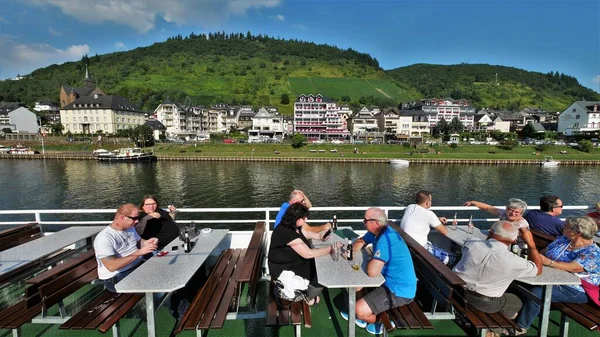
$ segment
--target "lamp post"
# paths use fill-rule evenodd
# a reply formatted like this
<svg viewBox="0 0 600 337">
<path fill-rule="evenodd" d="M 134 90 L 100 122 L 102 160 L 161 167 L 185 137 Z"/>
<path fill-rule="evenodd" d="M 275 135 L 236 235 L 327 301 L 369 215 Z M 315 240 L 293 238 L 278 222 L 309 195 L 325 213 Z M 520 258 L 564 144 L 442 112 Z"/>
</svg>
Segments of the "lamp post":
<svg viewBox="0 0 600 337">
<path fill-rule="evenodd" d="M 40 130 L 41 141 L 42 149 L 42 154 L 44 157 L 45 153 L 44 138 L 44 134 L 45 134 L 42 130 L 41 117 L 39 116 L 37 116 L 38 126 L 39 124 Z"/>
</svg>

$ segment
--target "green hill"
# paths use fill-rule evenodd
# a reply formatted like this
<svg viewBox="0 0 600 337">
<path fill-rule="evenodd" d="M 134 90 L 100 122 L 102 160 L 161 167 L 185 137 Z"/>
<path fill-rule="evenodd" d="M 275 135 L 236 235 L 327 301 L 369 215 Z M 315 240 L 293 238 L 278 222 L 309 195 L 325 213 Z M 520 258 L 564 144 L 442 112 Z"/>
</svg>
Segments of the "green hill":
<svg viewBox="0 0 600 337">
<path fill-rule="evenodd" d="M 580 85 L 575 78 L 557 73 L 544 74 L 500 66 L 463 64 L 451 66 L 418 64 L 386 71 L 380 68 L 378 61 L 370 55 L 353 50 L 295 40 L 285 40 L 259 35 L 248 34 L 215 33 L 172 37 L 166 41 L 128 51 L 83 58 L 79 61 L 50 66 L 36 70 L 21 81 L 0 81 L 0 101 L 21 101 L 32 106 L 36 100 L 48 98 L 58 103 L 60 85 L 82 86 L 86 63 L 97 84 L 105 93 L 121 95 L 147 110 L 152 110 L 167 96 L 174 100 L 185 101 L 188 97 L 194 105 L 209 105 L 215 103 L 248 104 L 257 106 L 276 105 L 285 113 L 292 113 L 294 97 L 302 93 L 319 93 L 355 107 L 364 104 L 394 106 L 401 102 L 434 97 L 467 98 L 478 107 L 521 108 L 527 106 L 542 107 L 549 111 L 565 109 L 572 101 L 581 99 L 600 100 L 600 95 Z M 282 105 L 282 95 L 288 95 L 291 102 Z M 499 86 L 494 82 L 498 72 Z"/>
<path fill-rule="evenodd" d="M 281 94 L 288 94 L 293 102 L 295 95 L 301 93 L 319 93 L 334 99 L 341 99 L 345 95 L 351 100 L 357 100 L 364 95 L 388 99 L 387 104 L 396 104 L 403 99 L 420 97 L 416 91 L 399 87 L 390 80 L 374 58 L 367 54 L 357 52 L 351 49 L 343 50 L 336 47 L 292 40 L 284 40 L 248 34 L 236 34 L 213 33 L 206 35 L 177 36 L 164 42 L 123 52 L 85 57 L 80 61 L 54 65 L 34 71 L 25 80 L 0 82 L 0 101 L 22 101 L 30 105 L 37 99 L 46 97 L 57 102 L 60 85 L 81 86 L 85 65 L 89 62 L 89 69 L 98 86 L 108 94 L 117 94 L 125 97 L 149 110 L 155 108 L 166 96 L 182 101 L 188 96 L 194 104 L 229 103 L 236 104 L 277 105 L 285 112 L 292 112 L 292 104 L 281 105 Z M 314 90 L 301 85 L 302 79 L 315 83 Z"/>
<path fill-rule="evenodd" d="M 479 107 L 506 108 L 516 110 L 527 106 L 534 107 L 541 107 L 548 111 L 562 111 L 575 100 L 600 100 L 600 94 L 580 85 L 574 77 L 556 72 L 545 74 L 537 72 L 532 72 L 510 67 L 482 64 L 438 65 L 422 64 L 416 64 L 386 71 L 392 78 L 416 89 L 428 98 L 435 97 L 439 98 L 443 97 L 466 98 Z"/>
</svg>

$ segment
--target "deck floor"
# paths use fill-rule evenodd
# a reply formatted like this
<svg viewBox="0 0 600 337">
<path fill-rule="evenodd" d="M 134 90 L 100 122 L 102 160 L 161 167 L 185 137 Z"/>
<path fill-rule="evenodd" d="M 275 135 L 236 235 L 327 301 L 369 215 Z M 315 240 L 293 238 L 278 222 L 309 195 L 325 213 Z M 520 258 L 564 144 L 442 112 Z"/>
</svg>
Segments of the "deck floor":
<svg viewBox="0 0 600 337">
<path fill-rule="evenodd" d="M 302 328 L 302 336 L 337 337 L 347 336 L 347 321 L 342 319 L 334 303 L 338 303 L 340 291 L 335 289 L 323 292 L 320 304 L 312 307 L 313 328 Z M 209 331 L 208 336 L 225 337 L 257 336 L 280 337 L 294 336 L 294 329 L 290 327 L 275 328 L 264 326 L 264 319 L 242 321 L 226 321 L 223 329 Z M 58 325 L 42 324 L 27 324 L 22 327 L 22 337 L 63 337 L 112 336 L 111 331 L 105 334 L 95 331 L 67 331 L 58 329 Z M 451 320 L 436 320 L 432 322 L 435 328 L 426 330 L 397 330 L 389 336 L 465 336 L 463 330 Z M 120 321 L 121 327 L 121 337 L 147 337 L 146 322 L 134 313 L 133 317 L 125 318 Z M 169 312 L 166 308 L 160 308 L 157 313 L 156 322 L 157 336 L 168 337 L 175 323 Z M 598 333 L 590 332 L 576 323 L 571 323 L 568 335 L 576 337 L 600 336 Z M 549 329 L 549 336 L 559 336 L 558 325 L 551 323 Z M 372 336 L 364 329 L 356 327 L 356 336 Z M 185 331 L 177 336 L 186 337 L 196 336 L 194 331 Z M 0 330 L 0 337 L 11 336 L 11 330 Z M 555 323 L 559 321 L 559 312 L 553 312 L 552 317 Z M 537 330 L 531 328 L 528 335 L 533 336 L 537 335 Z M 264 294 L 266 288 L 263 284 L 260 290 Z M 262 307 L 266 303 L 257 303 Z"/>
</svg>

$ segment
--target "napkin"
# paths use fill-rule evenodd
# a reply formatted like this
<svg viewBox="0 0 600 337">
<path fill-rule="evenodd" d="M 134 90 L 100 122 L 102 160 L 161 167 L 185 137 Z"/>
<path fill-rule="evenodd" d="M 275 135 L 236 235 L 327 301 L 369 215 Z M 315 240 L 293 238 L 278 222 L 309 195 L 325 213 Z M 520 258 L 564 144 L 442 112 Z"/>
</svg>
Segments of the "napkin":
<svg viewBox="0 0 600 337">
<path fill-rule="evenodd" d="M 283 291 L 284 295 L 288 298 L 295 298 L 295 290 L 306 290 L 308 287 L 309 281 L 297 275 L 293 272 L 288 270 L 283 270 L 278 279 L 284 285 Z"/>
</svg>

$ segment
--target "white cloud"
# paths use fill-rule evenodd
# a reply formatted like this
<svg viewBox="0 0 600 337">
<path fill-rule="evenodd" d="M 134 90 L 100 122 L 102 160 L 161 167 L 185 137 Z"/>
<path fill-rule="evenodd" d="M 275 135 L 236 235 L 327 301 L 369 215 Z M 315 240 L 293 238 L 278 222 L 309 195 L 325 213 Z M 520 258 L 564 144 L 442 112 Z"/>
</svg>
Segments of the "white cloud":
<svg viewBox="0 0 600 337">
<path fill-rule="evenodd" d="M 216 26 L 226 21 L 231 15 L 244 15 L 250 8 L 271 8 L 279 5 L 281 0 L 173 0 L 166 1 L 162 0 L 28 0 L 35 5 L 45 5 L 58 7 L 65 14 L 87 23 L 94 23 L 111 22 L 129 26 L 141 33 L 145 33 L 154 28 L 156 19 L 161 18 L 166 21 L 180 25 L 195 24 L 208 28 Z"/>
<path fill-rule="evenodd" d="M 114 47 L 117 49 L 125 49 L 126 47 L 124 43 L 119 41 L 114 43 Z"/>
<path fill-rule="evenodd" d="M 22 74 L 27 74 L 38 68 L 47 66 L 51 64 L 78 60 L 84 55 L 90 53 L 90 48 L 87 44 L 79 45 L 72 45 L 64 49 L 56 48 L 46 43 L 26 44 L 21 44 L 13 37 L 5 35 L 0 35 L 0 50 L 7 51 L 0 54 L 0 78 L 14 77 L 17 73 Z"/>
<path fill-rule="evenodd" d="M 592 82 L 599 84 L 600 84 L 600 74 L 592 78 Z"/>
<path fill-rule="evenodd" d="M 48 28 L 50 34 L 53 36 L 62 36 L 63 34 L 63 33 L 59 31 L 54 29 L 51 27 Z"/>
<path fill-rule="evenodd" d="M 285 21 L 285 16 L 284 16 L 280 14 L 279 15 L 273 16 L 270 18 L 283 22 Z"/>
</svg>

